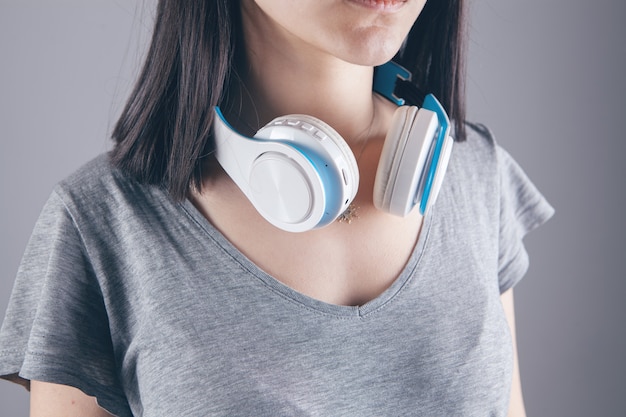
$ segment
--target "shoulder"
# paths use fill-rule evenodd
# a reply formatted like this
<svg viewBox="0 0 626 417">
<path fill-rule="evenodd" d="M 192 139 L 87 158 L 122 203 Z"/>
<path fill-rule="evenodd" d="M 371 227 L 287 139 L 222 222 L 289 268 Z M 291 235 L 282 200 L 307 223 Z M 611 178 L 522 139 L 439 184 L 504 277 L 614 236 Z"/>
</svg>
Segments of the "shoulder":
<svg viewBox="0 0 626 417">
<path fill-rule="evenodd" d="M 127 205 L 134 205 L 146 199 L 169 199 L 167 192 L 161 186 L 143 184 L 130 177 L 112 165 L 109 154 L 105 153 L 98 156 L 85 164 L 58 184 L 53 191 L 71 208 L 79 208 L 95 210 L 99 207 L 115 206 L 119 209 Z"/>
<path fill-rule="evenodd" d="M 487 186 L 488 189 L 493 189 L 492 185 L 497 177 L 498 165 L 498 145 L 490 129 L 483 124 L 466 122 L 466 136 L 465 140 L 455 142 L 448 167 L 446 176 L 452 179 L 456 184 L 463 184 L 464 187 L 478 187 Z"/>
<path fill-rule="evenodd" d="M 116 168 L 111 162 L 108 154 L 102 154 L 82 166 L 72 174 L 55 186 L 52 199 L 63 205 L 62 209 L 69 214 L 72 220 L 81 231 L 93 230 L 100 233 L 104 230 L 110 231 L 132 219 L 156 216 L 156 212 L 165 206 L 172 207 L 174 203 L 165 189 L 158 185 L 147 185 L 137 181 Z"/>
<path fill-rule="evenodd" d="M 86 163 L 62 181 L 56 186 L 55 190 L 60 196 L 78 200 L 90 198 L 100 199 L 110 194 L 117 194 L 127 189 L 138 185 L 131 178 L 126 176 L 112 165 L 108 153 L 100 155 Z"/>
<path fill-rule="evenodd" d="M 461 216 L 469 223 L 473 224 L 496 225 L 499 220 L 499 209 L 502 183 L 501 176 L 500 148 L 491 131 L 485 125 L 476 123 L 466 123 L 466 140 L 455 142 L 442 186 L 440 210 L 452 210 L 456 216 Z"/>
<path fill-rule="evenodd" d="M 477 123 L 465 122 L 466 132 L 466 140 L 455 142 L 454 149 L 456 154 L 469 162 L 485 162 L 496 157 L 496 150 L 498 146 L 491 130 L 483 124 Z"/>
</svg>

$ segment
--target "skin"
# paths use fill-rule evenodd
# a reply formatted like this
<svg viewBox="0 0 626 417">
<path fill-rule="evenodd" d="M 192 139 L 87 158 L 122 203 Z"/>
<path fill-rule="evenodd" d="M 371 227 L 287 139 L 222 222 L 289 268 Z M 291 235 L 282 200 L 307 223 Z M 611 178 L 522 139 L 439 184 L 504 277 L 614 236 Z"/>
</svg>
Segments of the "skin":
<svg viewBox="0 0 626 417">
<path fill-rule="evenodd" d="M 37 381 L 31 381 L 30 412 L 30 417 L 77 417 L 81 416 L 86 417 L 109 417 L 113 416 L 97 405 L 95 398 L 88 396 L 81 391 L 75 388 L 67 386 Z"/>
<path fill-rule="evenodd" d="M 305 113 L 319 118 L 330 124 L 349 142 L 363 140 L 363 128 L 382 121 L 373 117 L 375 101 L 371 89 L 373 67 L 391 59 L 400 47 L 410 28 L 422 9 L 425 1 L 410 0 L 397 13 L 379 13 L 345 0 L 306 0 L 302 1 L 244 0 L 242 4 L 243 24 L 246 41 L 248 68 L 244 75 L 246 88 L 250 93 L 251 100 L 245 101 L 243 113 L 259 114 L 258 121 L 263 124 L 277 116 L 292 113 Z M 383 119 L 381 128 L 385 130 Z"/>
<path fill-rule="evenodd" d="M 302 113 L 320 118 L 335 128 L 351 147 L 358 160 L 361 181 L 355 201 L 359 217 L 349 225 L 336 223 L 321 229 L 295 234 L 278 230 L 262 219 L 241 192 L 219 168 L 207 177 L 201 191 L 190 194 L 190 200 L 242 253 L 275 278 L 299 292 L 328 303 L 347 305 L 363 304 L 381 294 L 402 271 L 420 234 L 422 219 L 417 210 L 402 219 L 376 210 L 372 202 L 373 183 L 382 145 L 396 107 L 372 93 L 373 66 L 386 62 L 394 56 L 423 7 L 426 0 L 408 0 L 400 5 L 387 2 L 388 10 L 380 4 L 355 0 L 241 0 L 247 63 L 237 70 L 245 84 L 234 85 L 229 99 L 239 113 L 225 116 L 241 130 L 257 127 L 280 115 Z M 106 416 L 93 399 L 73 388 L 33 381 L 31 399 L 33 416 Z M 510 417 L 525 417 L 516 354 Z M 509 290 L 501 299 L 513 336 L 515 331 L 514 322 L 513 295 Z"/>
</svg>

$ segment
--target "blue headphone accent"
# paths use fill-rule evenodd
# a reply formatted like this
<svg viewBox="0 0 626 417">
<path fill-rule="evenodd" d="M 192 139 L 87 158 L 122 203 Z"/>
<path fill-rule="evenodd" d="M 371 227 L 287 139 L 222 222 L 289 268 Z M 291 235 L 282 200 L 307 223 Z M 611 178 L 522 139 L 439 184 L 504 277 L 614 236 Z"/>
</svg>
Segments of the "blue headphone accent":
<svg viewBox="0 0 626 417">
<path fill-rule="evenodd" d="M 409 81 L 412 75 L 407 69 L 392 61 L 390 61 L 382 65 L 375 67 L 373 90 L 394 103 L 399 106 L 405 105 L 405 99 L 399 97 L 395 94 L 396 84 L 399 79 Z"/>
<path fill-rule="evenodd" d="M 437 116 L 439 124 L 437 141 L 434 144 L 434 151 L 426 179 L 423 194 L 420 203 L 420 213 L 425 214 L 427 204 L 430 196 L 436 170 L 439 163 L 443 146 L 446 139 L 449 134 L 450 124 L 448 117 L 446 113 L 441 105 L 432 94 L 428 94 L 425 98 L 423 103 L 422 108 L 433 111 Z"/>
</svg>

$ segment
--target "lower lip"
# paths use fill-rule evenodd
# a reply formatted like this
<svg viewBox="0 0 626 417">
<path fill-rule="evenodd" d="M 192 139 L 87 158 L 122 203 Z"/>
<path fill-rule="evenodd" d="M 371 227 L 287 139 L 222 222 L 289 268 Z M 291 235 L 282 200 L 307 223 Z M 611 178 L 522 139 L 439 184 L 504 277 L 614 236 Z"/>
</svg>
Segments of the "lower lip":
<svg viewBox="0 0 626 417">
<path fill-rule="evenodd" d="M 408 0 L 348 0 L 352 3 L 372 10 L 387 12 L 395 11 L 402 7 Z"/>
</svg>

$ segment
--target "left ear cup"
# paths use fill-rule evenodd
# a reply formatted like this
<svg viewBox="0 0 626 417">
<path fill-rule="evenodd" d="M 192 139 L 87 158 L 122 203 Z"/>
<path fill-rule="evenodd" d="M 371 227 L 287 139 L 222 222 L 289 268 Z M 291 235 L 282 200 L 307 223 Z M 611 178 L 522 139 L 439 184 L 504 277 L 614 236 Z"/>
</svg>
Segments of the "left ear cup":
<svg viewBox="0 0 626 417">
<path fill-rule="evenodd" d="M 260 129 L 252 139 L 238 134 L 226 121 L 217 107 L 214 128 L 217 160 L 262 216 L 275 226 L 287 231 L 302 232 L 327 225 L 346 209 L 356 194 L 359 180 L 357 165 L 351 150 L 334 129 L 319 120 L 309 116 L 295 115 L 279 117 Z"/>
<path fill-rule="evenodd" d="M 423 185 L 421 180 L 428 162 L 428 154 L 436 135 L 438 124 L 437 115 L 432 111 L 411 106 L 401 106 L 396 111 L 393 117 L 391 126 L 384 143 L 376 174 L 373 197 L 374 204 L 378 209 L 400 216 L 406 216 L 422 197 Z"/>
<path fill-rule="evenodd" d="M 350 148 L 345 141 L 331 126 L 316 118 L 306 115 L 296 114 L 276 118 L 257 132 L 254 137 L 289 144 L 307 156 L 321 178 L 324 189 L 325 199 L 325 212 L 317 227 L 325 226 L 333 221 L 346 210 L 358 191 L 359 179 L 359 173 L 356 160 Z"/>
</svg>

